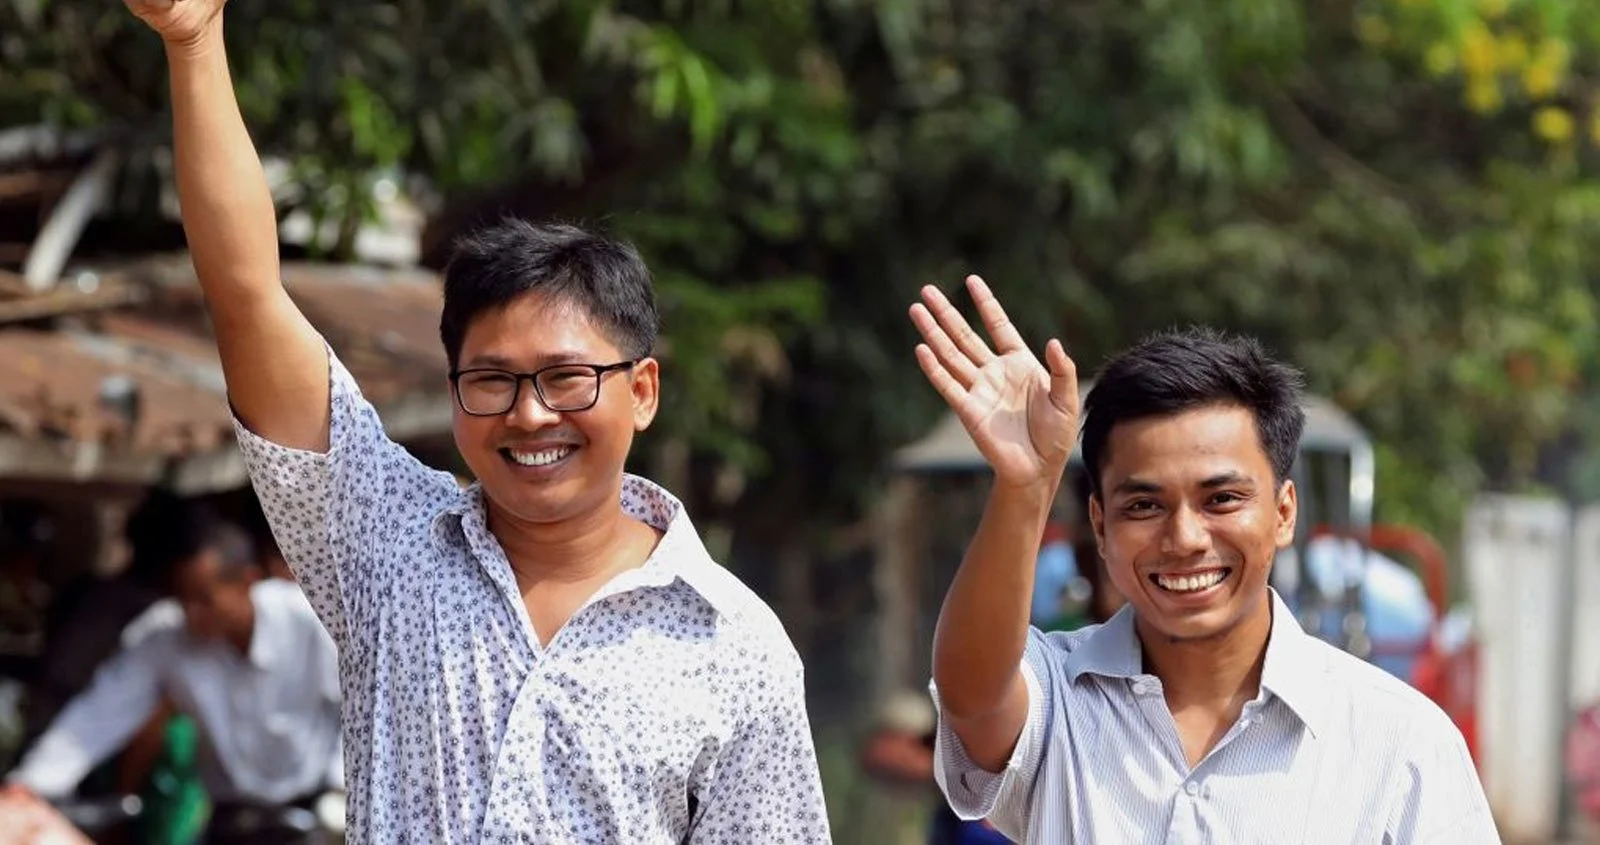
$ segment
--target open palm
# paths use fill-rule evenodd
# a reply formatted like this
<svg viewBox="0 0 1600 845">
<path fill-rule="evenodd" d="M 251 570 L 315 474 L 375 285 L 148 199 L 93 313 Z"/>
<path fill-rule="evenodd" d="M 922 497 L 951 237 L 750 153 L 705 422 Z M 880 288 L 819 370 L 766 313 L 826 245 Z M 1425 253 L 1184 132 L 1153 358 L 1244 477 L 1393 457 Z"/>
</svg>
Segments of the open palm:
<svg viewBox="0 0 1600 845">
<path fill-rule="evenodd" d="M 206 27 L 218 14 L 226 0 L 123 0 L 130 11 L 159 33 L 164 40 L 174 43 L 192 42 L 204 32 Z"/>
<path fill-rule="evenodd" d="M 969 276 L 966 284 L 994 346 L 992 350 L 937 288 L 924 287 L 923 302 L 911 306 L 911 317 L 925 341 L 916 350 L 918 361 L 930 382 L 952 408 L 1002 483 L 1021 484 L 1058 479 L 1072 450 L 1077 431 L 1079 399 L 1075 367 L 1058 340 L 1051 339 L 1046 348 L 1047 369 L 1028 348 L 985 283 L 976 276 Z"/>
</svg>

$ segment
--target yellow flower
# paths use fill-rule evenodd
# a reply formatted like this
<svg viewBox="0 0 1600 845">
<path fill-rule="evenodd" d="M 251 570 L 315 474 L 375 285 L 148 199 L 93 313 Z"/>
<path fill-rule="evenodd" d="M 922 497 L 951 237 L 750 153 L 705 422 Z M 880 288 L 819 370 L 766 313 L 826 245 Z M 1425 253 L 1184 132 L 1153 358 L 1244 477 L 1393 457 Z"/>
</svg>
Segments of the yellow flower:
<svg viewBox="0 0 1600 845">
<path fill-rule="evenodd" d="M 1466 99 L 1469 106 L 1476 112 L 1486 114 L 1498 110 L 1502 103 L 1502 95 L 1497 80 L 1492 76 L 1477 76 L 1472 78 L 1467 87 Z"/>
<path fill-rule="evenodd" d="M 1428 71 L 1435 76 L 1443 76 L 1454 70 L 1456 66 L 1456 55 L 1452 46 L 1447 43 L 1440 42 L 1430 45 L 1427 49 L 1425 55 L 1425 63 Z"/>
<path fill-rule="evenodd" d="M 1534 115 L 1533 126 L 1537 135 L 1546 141 L 1555 144 L 1562 144 L 1572 139 L 1575 128 L 1575 121 L 1571 114 L 1564 109 L 1552 106 L 1546 106 L 1538 110 Z"/>
<path fill-rule="evenodd" d="M 1499 67 L 1506 70 L 1512 70 L 1520 68 L 1528 61 L 1529 49 L 1526 41 L 1522 36 L 1513 34 L 1501 39 L 1498 44 L 1497 55 Z"/>
<path fill-rule="evenodd" d="M 1537 100 L 1547 98 L 1559 89 L 1563 76 L 1562 69 L 1542 56 L 1525 67 L 1522 74 L 1523 86 L 1530 98 Z"/>
<path fill-rule="evenodd" d="M 1466 28 L 1462 38 L 1461 53 L 1462 65 L 1470 74 L 1479 74 L 1491 72 L 1495 69 L 1497 49 L 1494 37 L 1480 21 L 1475 21 Z"/>
<path fill-rule="evenodd" d="M 1568 61 L 1570 50 L 1566 41 L 1552 38 L 1546 38 L 1541 41 L 1537 49 L 1537 59 L 1548 61 L 1558 68 L 1564 68 Z"/>
</svg>

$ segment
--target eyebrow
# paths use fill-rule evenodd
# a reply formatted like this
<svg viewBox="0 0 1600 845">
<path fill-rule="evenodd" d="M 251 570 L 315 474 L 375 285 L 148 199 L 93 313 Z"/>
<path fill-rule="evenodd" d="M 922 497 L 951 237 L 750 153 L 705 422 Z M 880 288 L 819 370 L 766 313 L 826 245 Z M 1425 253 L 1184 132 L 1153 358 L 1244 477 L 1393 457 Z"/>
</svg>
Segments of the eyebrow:
<svg viewBox="0 0 1600 845">
<path fill-rule="evenodd" d="M 473 355 L 462 368 L 491 368 L 512 371 L 517 369 L 517 363 L 508 358 L 493 353 Z M 544 367 L 576 363 L 588 363 L 588 356 L 575 352 L 569 351 L 540 356 L 533 369 L 539 369 Z"/>
<path fill-rule="evenodd" d="M 1112 491 L 1114 495 L 1154 494 L 1162 491 L 1163 487 L 1155 482 L 1135 477 L 1129 477 L 1117 485 Z M 1203 489 L 1214 489 L 1235 485 L 1252 485 L 1251 479 L 1243 474 L 1235 471 L 1225 471 L 1206 478 L 1198 485 Z"/>
</svg>

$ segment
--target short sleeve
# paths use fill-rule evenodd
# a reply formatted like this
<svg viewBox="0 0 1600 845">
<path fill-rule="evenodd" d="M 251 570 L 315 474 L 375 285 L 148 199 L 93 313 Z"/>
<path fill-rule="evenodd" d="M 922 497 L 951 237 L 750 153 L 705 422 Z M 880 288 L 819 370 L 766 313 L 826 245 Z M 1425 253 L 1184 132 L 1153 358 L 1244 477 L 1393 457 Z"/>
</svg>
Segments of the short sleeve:
<svg viewBox="0 0 1600 845">
<path fill-rule="evenodd" d="M 958 816 L 967 820 L 987 819 L 997 828 L 1015 841 L 1024 841 L 1031 812 L 1033 787 L 1042 764 L 1049 737 L 1049 717 L 1054 707 L 1049 686 L 1040 681 L 1050 677 L 1044 663 L 1044 646 L 1037 632 L 1032 632 L 1020 667 L 1027 691 L 1028 703 L 1026 719 L 1010 758 L 1000 772 L 990 772 L 976 764 L 945 717 L 936 684 L 930 686 L 938 711 L 938 726 L 935 743 L 935 776 L 941 790 Z"/>
<path fill-rule="evenodd" d="M 260 437 L 234 416 L 234 429 L 253 486 L 277 544 L 313 608 L 341 647 L 381 592 L 393 556 L 381 553 L 406 520 L 423 520 L 458 488 L 448 474 L 429 469 L 387 436 L 376 410 L 364 397 L 354 379 L 330 347 L 328 351 L 330 394 L 329 450 L 325 453 L 289 448 Z"/>
</svg>

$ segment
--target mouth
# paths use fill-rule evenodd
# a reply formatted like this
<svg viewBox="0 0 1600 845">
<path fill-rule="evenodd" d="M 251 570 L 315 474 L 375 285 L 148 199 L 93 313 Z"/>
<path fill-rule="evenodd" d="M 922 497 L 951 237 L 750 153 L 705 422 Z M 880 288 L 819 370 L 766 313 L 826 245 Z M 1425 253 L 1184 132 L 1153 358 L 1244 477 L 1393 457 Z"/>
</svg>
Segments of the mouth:
<svg viewBox="0 0 1600 845">
<path fill-rule="evenodd" d="M 560 444 L 534 448 L 516 448 L 506 447 L 498 450 L 504 459 L 516 466 L 537 469 L 549 468 L 565 462 L 578 450 L 577 446 L 570 444 Z"/>
<path fill-rule="evenodd" d="M 1152 574 L 1148 576 L 1151 582 L 1165 592 L 1178 595 L 1193 596 L 1203 594 L 1220 586 L 1232 574 L 1232 568 L 1225 567 L 1196 572 L 1173 574 Z"/>
</svg>

